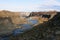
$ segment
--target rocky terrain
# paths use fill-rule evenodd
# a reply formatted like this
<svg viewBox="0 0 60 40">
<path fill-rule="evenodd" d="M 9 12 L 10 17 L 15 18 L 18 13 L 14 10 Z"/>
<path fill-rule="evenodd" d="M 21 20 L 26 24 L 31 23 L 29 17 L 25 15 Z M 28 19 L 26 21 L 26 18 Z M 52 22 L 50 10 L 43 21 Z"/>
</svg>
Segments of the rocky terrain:
<svg viewBox="0 0 60 40">
<path fill-rule="evenodd" d="M 27 16 L 27 18 L 23 17 L 20 16 L 20 12 L 10 12 L 10 11 L 5 11 L 5 10 L 2 11 L 0 12 L 0 38 L 1 40 L 60 40 L 60 12 L 56 12 L 54 11 L 54 12 L 51 12 L 51 11 L 50 12 L 34 12 L 29 15 L 29 16 Z M 36 22 L 36 20 L 38 21 L 38 25 L 35 25 L 34 23 Z M 32 23 L 32 21 L 34 21 L 34 23 Z M 19 28 L 17 30 L 14 29 Z M 38 15 L 35 14 L 38 13 Z M 49 17 L 49 15 L 52 15 Z M 24 24 L 21 26 L 21 24 Z M 34 24 L 33 27 L 32 24 Z M 17 33 L 20 33 L 20 34 L 17 34 Z M 13 30 L 15 30 L 14 32 Z M 9 35 L 9 33 L 11 34 Z M 5 34 L 7 34 L 6 36 Z M 28 30 L 29 27 L 29 30 Z M 47 14 L 49 14 L 47 15 Z M 31 21 L 31 20 L 33 20 Z M 21 27 L 23 27 L 21 28 Z M 4 34 L 4 33 L 6 33 Z M 33 14 L 34 14 L 34 15 Z M 25 16 L 25 15 L 24 15 Z M 30 21 L 30 22 L 29 21 Z M 30 22 L 31 22 L 31 23 Z M 36 24 L 37 24 L 37 23 Z M 35 26 L 34 25 L 35 25 Z M 26 28 L 26 29 L 25 29 Z M 24 29 L 24 30 L 23 30 Z M 12 32 L 11 32 L 12 31 Z M 3 34 L 2 33 L 3 33 Z M 1 35 L 2 34 L 2 35 Z"/>
<path fill-rule="evenodd" d="M 34 27 L 29 31 L 22 33 L 24 34 L 17 35 L 14 37 L 15 36 L 10 37 L 11 39 L 12 40 L 60 40 L 60 12 L 58 12 L 53 18 L 46 22 L 45 22 L 42 24 L 37 25 Z"/>
<path fill-rule="evenodd" d="M 0 18 L 8 18 L 6 19 L 10 18 L 11 22 L 11 23 L 15 24 L 19 24 L 22 23 L 21 20 L 25 21 L 24 20 L 24 19 L 19 16 L 21 16 L 21 12 L 14 12 L 3 10 L 1 11 L 0 12 Z"/>
</svg>

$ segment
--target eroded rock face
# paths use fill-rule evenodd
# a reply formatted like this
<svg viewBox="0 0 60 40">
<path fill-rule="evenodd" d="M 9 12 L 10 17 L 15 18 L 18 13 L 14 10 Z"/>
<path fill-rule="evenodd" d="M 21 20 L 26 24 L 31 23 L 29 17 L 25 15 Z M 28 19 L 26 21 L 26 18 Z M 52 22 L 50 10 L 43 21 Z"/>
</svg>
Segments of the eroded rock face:
<svg viewBox="0 0 60 40">
<path fill-rule="evenodd" d="M 4 11 L 0 11 L 0 18 L 10 18 L 11 22 L 15 24 L 21 23 L 20 22 L 20 13 L 18 12 L 13 12 L 2 10 Z"/>
<path fill-rule="evenodd" d="M 28 19 L 29 17 L 33 19 L 38 19 L 39 21 L 39 23 L 44 23 L 44 22 L 49 20 L 53 18 L 57 13 L 56 11 L 50 11 L 46 12 L 31 12 L 29 16 L 28 15 Z"/>
</svg>

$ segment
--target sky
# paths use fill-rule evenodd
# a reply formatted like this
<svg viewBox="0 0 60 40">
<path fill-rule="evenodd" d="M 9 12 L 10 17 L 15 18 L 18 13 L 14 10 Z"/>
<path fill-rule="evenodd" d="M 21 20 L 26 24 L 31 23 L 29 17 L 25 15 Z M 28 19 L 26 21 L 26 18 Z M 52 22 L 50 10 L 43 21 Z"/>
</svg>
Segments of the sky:
<svg viewBox="0 0 60 40">
<path fill-rule="evenodd" d="M 0 0 L 0 10 L 4 10 L 15 11 L 20 11 L 18 12 L 22 11 L 26 12 L 37 11 L 44 11 L 53 10 L 60 11 L 60 0 Z"/>
</svg>

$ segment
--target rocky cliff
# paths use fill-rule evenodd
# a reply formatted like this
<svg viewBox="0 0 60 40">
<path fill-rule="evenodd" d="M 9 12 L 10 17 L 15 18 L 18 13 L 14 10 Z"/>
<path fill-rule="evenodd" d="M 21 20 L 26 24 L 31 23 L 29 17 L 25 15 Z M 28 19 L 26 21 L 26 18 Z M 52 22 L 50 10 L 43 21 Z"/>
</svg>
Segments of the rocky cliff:
<svg viewBox="0 0 60 40">
<path fill-rule="evenodd" d="M 3 18 L 1 20 L 5 18 L 9 19 L 10 17 L 10 19 L 13 24 L 17 24 L 21 23 L 20 19 L 21 21 L 20 16 L 20 12 L 14 12 L 8 11 L 2 10 L 4 11 L 0 11 L 0 18 Z"/>
</svg>

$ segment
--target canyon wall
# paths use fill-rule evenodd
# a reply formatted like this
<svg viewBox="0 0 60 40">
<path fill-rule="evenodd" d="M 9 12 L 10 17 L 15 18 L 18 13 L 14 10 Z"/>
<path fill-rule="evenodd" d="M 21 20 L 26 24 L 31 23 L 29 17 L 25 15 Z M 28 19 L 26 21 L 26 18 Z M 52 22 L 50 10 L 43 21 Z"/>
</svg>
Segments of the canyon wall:
<svg viewBox="0 0 60 40">
<path fill-rule="evenodd" d="M 54 15 L 56 15 L 56 11 L 52 11 L 44 12 L 14 12 L 3 10 L 1 11 L 0 12 L 0 18 L 3 18 L 4 19 L 5 18 L 9 19 L 7 18 L 11 18 L 8 20 L 12 20 L 10 22 L 14 24 L 22 24 L 26 22 L 27 22 L 26 18 L 24 18 L 26 16 L 30 16 L 33 20 L 34 18 L 40 20 L 40 23 L 42 19 L 42 21 L 46 21 L 53 18 Z M 49 18 L 50 19 L 43 17 L 47 15 L 51 15 L 51 17 Z M 23 15 L 24 17 L 22 17 Z M 33 19 L 32 17 L 33 15 Z M 42 16 L 42 17 L 41 18 L 41 16 Z M 1 20 L 2 19 L 0 19 L 0 20 Z"/>
<path fill-rule="evenodd" d="M 12 23 L 15 24 L 19 24 L 20 22 L 20 12 L 13 12 L 2 10 L 4 11 L 0 11 L 0 18 L 10 18 Z"/>
</svg>

